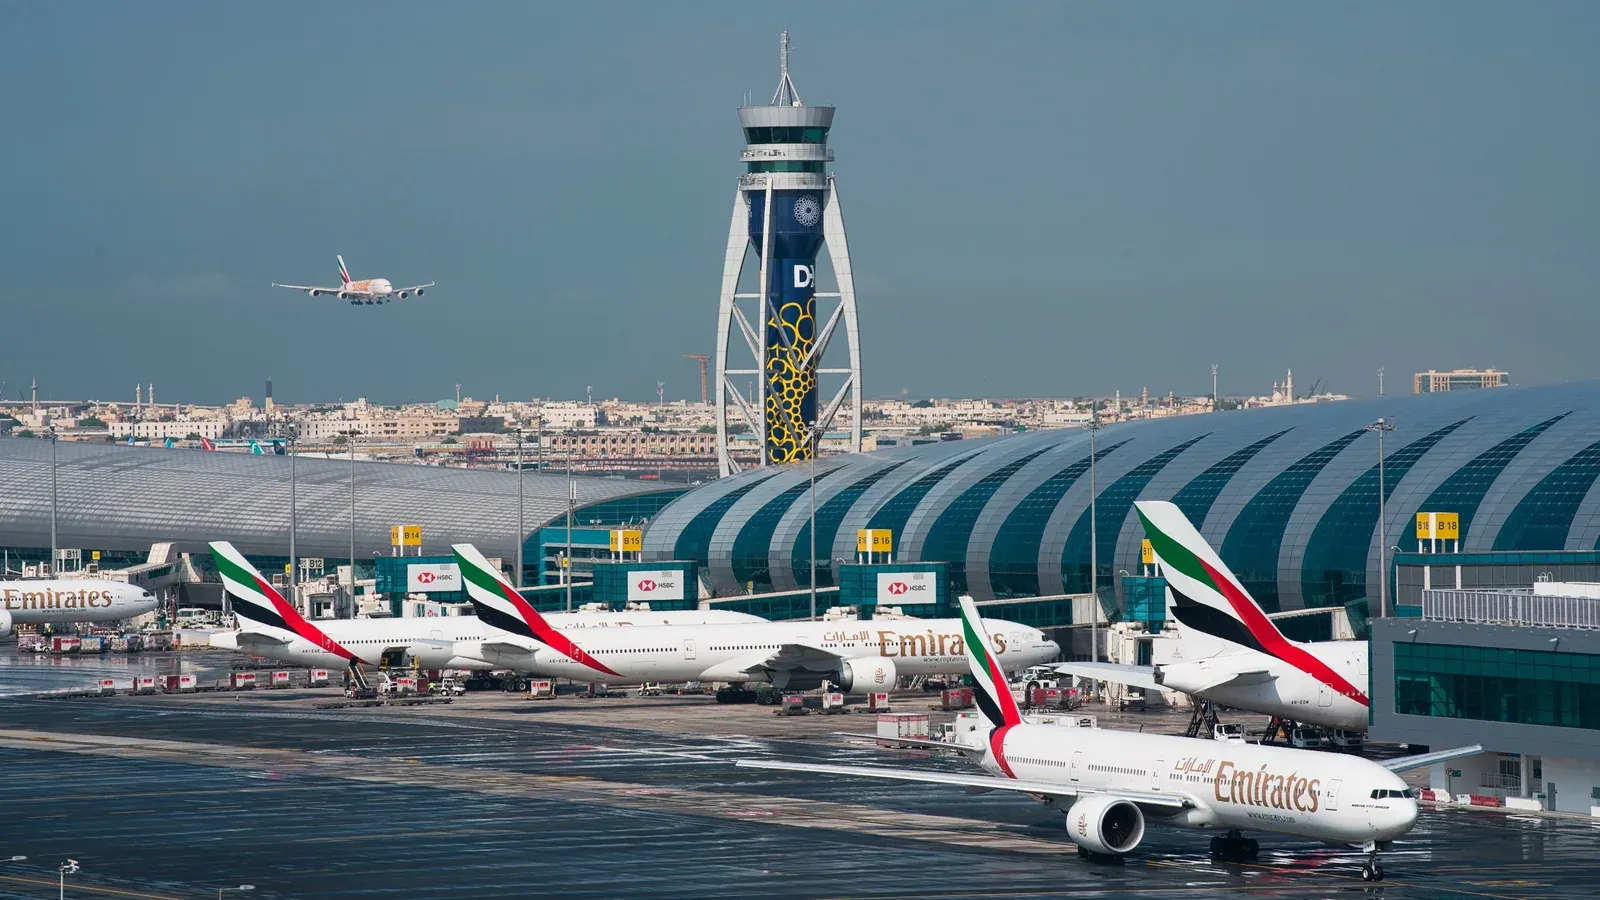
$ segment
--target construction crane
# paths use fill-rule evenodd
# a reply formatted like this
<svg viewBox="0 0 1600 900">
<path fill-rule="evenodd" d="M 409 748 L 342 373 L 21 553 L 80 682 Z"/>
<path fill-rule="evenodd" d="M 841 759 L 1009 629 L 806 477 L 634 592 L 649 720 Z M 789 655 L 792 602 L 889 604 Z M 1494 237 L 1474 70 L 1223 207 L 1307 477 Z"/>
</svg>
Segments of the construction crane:
<svg viewBox="0 0 1600 900">
<path fill-rule="evenodd" d="M 685 358 L 693 359 L 699 361 L 700 375 L 700 402 L 703 406 L 708 403 L 708 389 L 707 376 L 709 355 L 684 354 Z"/>
</svg>

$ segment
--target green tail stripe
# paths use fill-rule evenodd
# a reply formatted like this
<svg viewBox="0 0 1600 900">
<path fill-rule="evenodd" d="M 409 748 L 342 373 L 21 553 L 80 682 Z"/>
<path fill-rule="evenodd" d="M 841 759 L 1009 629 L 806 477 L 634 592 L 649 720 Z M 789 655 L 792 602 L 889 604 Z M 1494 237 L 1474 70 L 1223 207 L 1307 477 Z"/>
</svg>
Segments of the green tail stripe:
<svg viewBox="0 0 1600 900">
<path fill-rule="evenodd" d="M 1160 530 L 1139 509 L 1138 514 L 1147 538 L 1151 543 L 1153 549 L 1164 565 L 1170 566 L 1183 574 L 1204 584 L 1213 585 L 1212 581 L 1204 566 L 1195 554 L 1186 547 Z"/>
<path fill-rule="evenodd" d="M 501 594 L 499 583 L 492 574 L 482 570 L 458 554 L 457 559 L 459 565 L 468 581 L 476 586 L 497 596 Z"/>
<path fill-rule="evenodd" d="M 222 554 L 214 552 L 213 556 L 218 566 L 219 572 L 246 586 L 251 590 L 260 593 L 256 578 L 249 572 Z"/>
<path fill-rule="evenodd" d="M 961 618 L 964 635 L 967 645 L 982 663 L 985 676 L 992 680 L 992 673 L 993 666 L 988 654 L 988 649 L 981 636 L 975 629 L 973 623 L 963 614 Z"/>
</svg>

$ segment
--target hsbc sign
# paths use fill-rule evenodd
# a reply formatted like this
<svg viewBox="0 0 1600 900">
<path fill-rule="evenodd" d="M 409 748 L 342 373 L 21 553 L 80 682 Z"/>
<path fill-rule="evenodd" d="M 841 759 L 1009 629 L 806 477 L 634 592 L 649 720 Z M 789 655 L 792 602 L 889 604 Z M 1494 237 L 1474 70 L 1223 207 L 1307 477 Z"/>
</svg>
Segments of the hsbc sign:
<svg viewBox="0 0 1600 900">
<path fill-rule="evenodd" d="M 877 573 L 877 603 L 885 605 L 912 604 L 932 604 L 937 602 L 935 572 Z"/>
<path fill-rule="evenodd" d="M 628 580 L 627 601 L 638 602 L 681 600 L 685 598 L 684 572 L 680 570 L 637 570 L 627 573 Z"/>
<path fill-rule="evenodd" d="M 407 592 L 446 592 L 462 590 L 462 582 L 458 566 L 454 563 L 443 563 L 439 564 L 408 564 L 407 569 Z"/>
</svg>

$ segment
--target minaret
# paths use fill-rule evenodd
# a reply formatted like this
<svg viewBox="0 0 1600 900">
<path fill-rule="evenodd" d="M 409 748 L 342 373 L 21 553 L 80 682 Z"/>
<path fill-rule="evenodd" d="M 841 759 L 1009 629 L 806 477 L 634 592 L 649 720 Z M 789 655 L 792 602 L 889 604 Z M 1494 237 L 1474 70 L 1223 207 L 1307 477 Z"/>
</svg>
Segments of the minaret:
<svg viewBox="0 0 1600 900">
<path fill-rule="evenodd" d="M 1288 369 L 1284 389 L 1286 403 L 1294 403 L 1294 391 L 1292 369 Z"/>
<path fill-rule="evenodd" d="M 156 403 L 153 383 L 150 383 L 147 391 L 147 399 L 152 411 L 156 411 Z"/>
<path fill-rule="evenodd" d="M 135 415 L 138 415 L 142 409 L 142 384 L 136 382 L 136 395 L 134 409 Z"/>
<path fill-rule="evenodd" d="M 34 412 L 38 412 L 39 406 L 37 396 L 37 378 L 33 377 L 31 385 L 31 405 Z"/>
<path fill-rule="evenodd" d="M 731 426 L 741 419 L 758 439 L 761 465 L 808 460 L 812 456 L 813 431 L 824 432 L 848 400 L 853 451 L 861 447 L 861 368 L 853 275 L 836 183 L 827 166 L 835 157 L 826 145 L 836 109 L 830 106 L 805 106 L 790 76 L 788 34 L 780 37 L 780 81 L 770 104 L 737 110 L 747 147 L 740 157 L 746 168 L 738 181 L 726 248 L 718 317 L 716 405 L 719 467 L 723 476 L 740 470 L 729 445 Z M 823 357 L 836 330 L 842 331 L 848 355 L 846 366 L 822 368 Z M 825 246 L 837 291 L 817 293 L 818 253 Z M 757 286 L 751 293 L 737 293 L 747 258 L 753 255 L 759 267 Z M 822 374 L 840 379 L 824 404 L 818 379 Z M 738 376 L 759 376 L 748 398 L 737 389 Z M 833 306 L 819 329 L 818 299 Z M 744 358 L 740 344 L 752 354 Z"/>
</svg>

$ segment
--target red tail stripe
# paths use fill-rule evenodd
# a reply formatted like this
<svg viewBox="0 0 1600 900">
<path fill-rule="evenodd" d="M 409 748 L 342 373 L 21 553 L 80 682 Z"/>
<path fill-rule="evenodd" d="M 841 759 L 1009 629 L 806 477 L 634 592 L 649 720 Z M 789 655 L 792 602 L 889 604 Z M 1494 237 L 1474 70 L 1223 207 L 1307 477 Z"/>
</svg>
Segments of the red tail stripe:
<svg viewBox="0 0 1600 900">
<path fill-rule="evenodd" d="M 1016 777 L 1005 755 L 1004 748 L 1004 742 L 1007 732 L 1014 726 L 1010 723 L 992 731 L 990 735 L 990 746 L 992 754 L 997 764 L 1007 777 L 1015 779 Z"/>
<path fill-rule="evenodd" d="M 1319 659 L 1286 639 L 1250 598 L 1236 585 L 1204 560 L 1196 556 L 1215 586 L 1225 597 L 1236 614 L 1261 644 L 1271 655 L 1292 665 L 1346 697 L 1370 707 L 1369 698 Z"/>
<path fill-rule="evenodd" d="M 559 632 L 549 627 L 547 623 L 515 589 L 511 588 L 498 579 L 494 579 L 504 597 L 530 627 L 538 639 L 569 658 L 591 668 L 619 678 L 621 675 L 598 661 Z"/>
<path fill-rule="evenodd" d="M 268 584 L 257 576 L 254 580 L 258 589 L 267 597 L 280 617 L 302 638 L 348 661 L 365 662 L 307 621 Z"/>
</svg>

